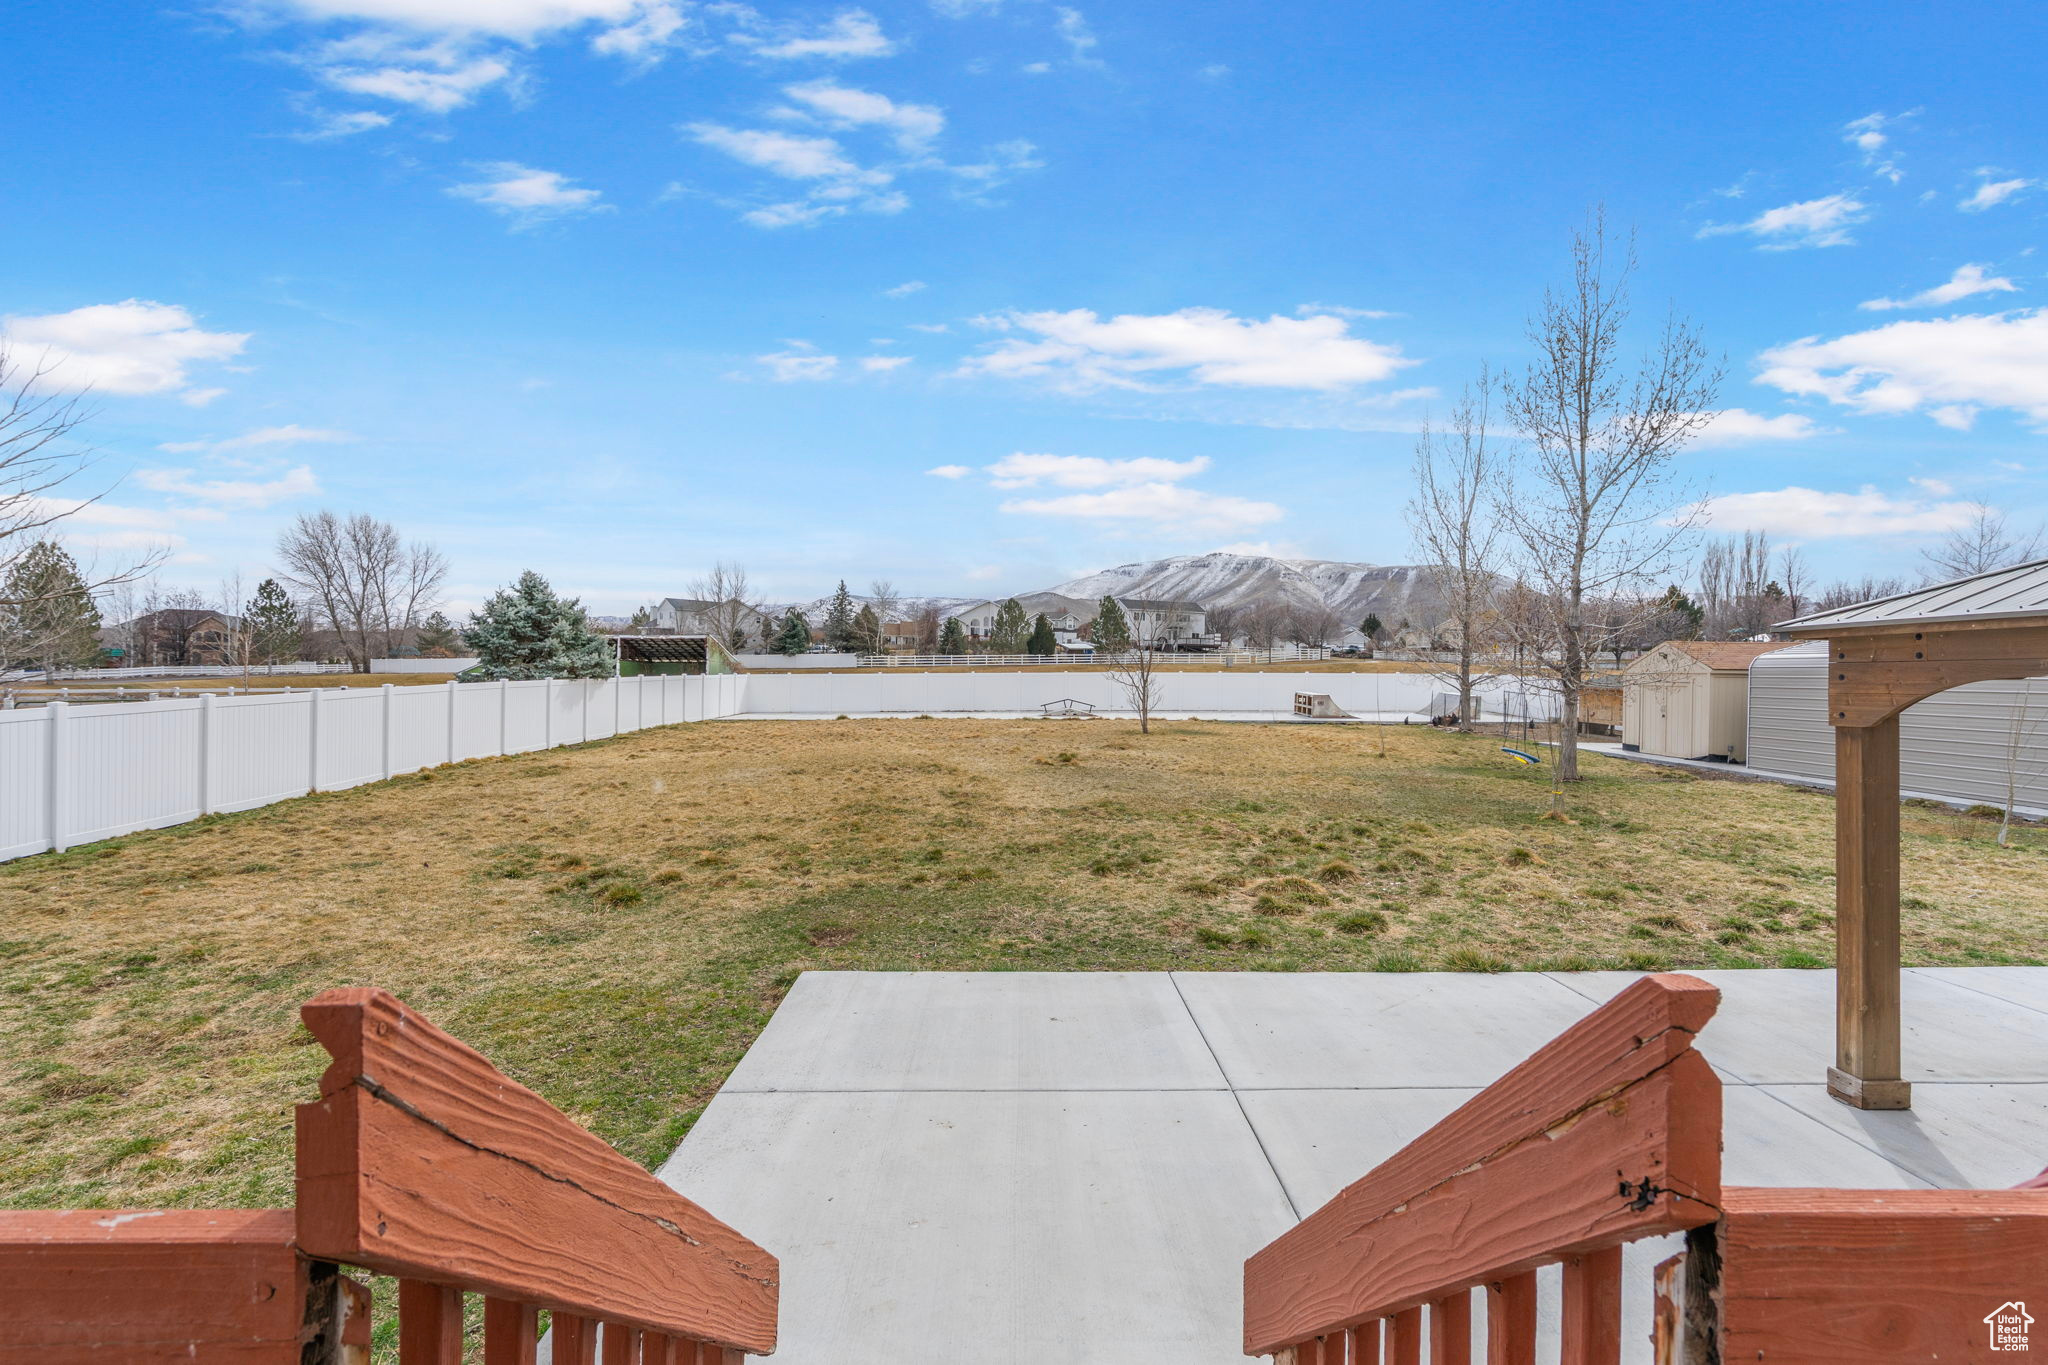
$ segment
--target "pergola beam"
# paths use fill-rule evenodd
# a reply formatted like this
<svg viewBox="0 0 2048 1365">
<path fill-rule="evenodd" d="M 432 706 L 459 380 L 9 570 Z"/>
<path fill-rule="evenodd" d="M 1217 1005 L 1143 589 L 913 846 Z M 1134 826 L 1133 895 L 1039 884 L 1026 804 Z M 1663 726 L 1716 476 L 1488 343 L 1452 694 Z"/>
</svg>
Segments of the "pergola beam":
<svg viewBox="0 0 2048 1365">
<path fill-rule="evenodd" d="M 1829 651 L 1829 719 L 1836 732 L 1837 904 L 1837 1061 L 1828 1074 L 1830 1094 L 1861 1109 L 1908 1109 L 1911 1089 L 1902 1074 L 1900 996 L 1900 714 L 1916 702 L 1961 685 L 2048 675 L 2048 560 L 2037 560 L 1805 617 L 1776 627 L 1795 638 L 1826 641 Z"/>
</svg>

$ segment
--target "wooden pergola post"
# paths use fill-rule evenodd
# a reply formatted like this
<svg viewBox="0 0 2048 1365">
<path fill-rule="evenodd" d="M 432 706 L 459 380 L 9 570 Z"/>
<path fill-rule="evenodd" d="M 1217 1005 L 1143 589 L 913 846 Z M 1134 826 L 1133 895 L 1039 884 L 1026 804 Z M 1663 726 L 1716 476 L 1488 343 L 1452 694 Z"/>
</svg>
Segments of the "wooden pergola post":
<svg viewBox="0 0 2048 1365">
<path fill-rule="evenodd" d="M 1830 1094 L 1862 1109 L 1904 1109 L 1910 1107 L 1910 1084 L 1901 1078 L 1900 947 L 1900 816 L 1899 720 L 1896 714 L 1865 726 L 1838 725 L 1836 732 L 1836 846 L 1837 1028 L 1836 1063 L 1827 1071 Z"/>
<path fill-rule="evenodd" d="M 1829 717 L 1836 739 L 1837 1046 L 1828 1081 L 1832 1096 L 1862 1109 L 1909 1109 L 1911 1089 L 1902 1072 L 1900 869 L 1900 716 L 1910 705 L 1936 694 L 1969 683 L 2048 676 L 2048 561 L 2039 561 L 1790 622 L 1779 628 L 1796 637 L 1825 640 L 1829 651 Z"/>
</svg>

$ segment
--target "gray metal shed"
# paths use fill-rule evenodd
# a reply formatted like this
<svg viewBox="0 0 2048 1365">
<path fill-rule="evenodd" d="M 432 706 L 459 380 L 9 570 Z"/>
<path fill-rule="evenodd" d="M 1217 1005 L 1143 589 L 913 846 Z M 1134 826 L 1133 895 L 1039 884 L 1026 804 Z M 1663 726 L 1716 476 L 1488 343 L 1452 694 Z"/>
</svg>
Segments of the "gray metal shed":
<svg viewBox="0 0 2048 1365">
<path fill-rule="evenodd" d="M 1975 683 L 1937 694 L 1907 708 L 1901 715 L 1901 784 L 1904 794 L 1956 802 L 2004 805 L 2008 769 L 2015 780 L 2018 807 L 2031 817 L 2048 813 L 2048 678 Z M 1835 738 L 1828 719 L 1828 646 L 1814 641 L 1760 657 L 1750 666 L 1747 755 L 1750 769 L 1832 782 L 1835 774 Z"/>
</svg>

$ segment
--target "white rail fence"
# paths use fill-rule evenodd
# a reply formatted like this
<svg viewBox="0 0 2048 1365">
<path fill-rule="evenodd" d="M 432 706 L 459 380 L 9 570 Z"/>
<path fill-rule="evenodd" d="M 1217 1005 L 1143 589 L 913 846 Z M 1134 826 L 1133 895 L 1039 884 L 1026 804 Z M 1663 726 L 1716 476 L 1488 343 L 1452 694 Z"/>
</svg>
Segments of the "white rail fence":
<svg viewBox="0 0 2048 1365">
<path fill-rule="evenodd" d="M 61 701 L 33 710 L 0 711 L 0 860 L 193 820 L 207 814 L 250 809 L 314 792 L 341 789 L 463 759 L 536 751 L 642 729 L 734 715 L 741 709 L 747 678 L 713 675 L 329 689 L 263 695 L 194 697 L 74 707 Z"/>
<path fill-rule="evenodd" d="M 1049 655 L 999 654 L 925 655 L 900 654 L 855 656 L 858 668 L 1034 667 L 1071 669 L 1077 666 L 1108 664 L 1113 656 L 1080 652 Z M 1330 657 L 1326 647 L 1288 647 L 1265 650 L 1191 652 L 1161 651 L 1157 657 L 1160 665 L 1229 667 L 1320 661 Z"/>
<path fill-rule="evenodd" d="M 242 666 L 138 666 L 115 668 L 53 670 L 47 673 L 39 671 L 17 671 L 4 674 L 5 680 L 33 685 L 43 681 L 132 680 L 163 678 L 207 678 L 240 676 L 246 673 L 251 676 L 302 675 L 352 672 L 349 664 L 302 663 Z"/>
</svg>

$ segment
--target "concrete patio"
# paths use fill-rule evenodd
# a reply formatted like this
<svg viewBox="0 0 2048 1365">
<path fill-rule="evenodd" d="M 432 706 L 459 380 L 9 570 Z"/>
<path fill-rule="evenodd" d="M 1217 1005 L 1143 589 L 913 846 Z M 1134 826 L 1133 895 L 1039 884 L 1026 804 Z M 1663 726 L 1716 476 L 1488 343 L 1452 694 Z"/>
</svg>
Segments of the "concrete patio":
<svg viewBox="0 0 2048 1365">
<path fill-rule="evenodd" d="M 913 974 L 807 973 L 660 1175 L 783 1259 L 783 1342 L 774 1359 L 790 1365 L 883 1365 L 925 1355 L 993 1364 L 1047 1360 L 1192 1365 L 1239 1361 L 1241 1261 L 1633 979 L 1633 974 Z M 1906 1077 L 1916 1085 L 1912 1112 L 1857 1112 L 1829 1098 L 1822 1080 L 1834 1037 L 1832 972 L 1703 972 L 1725 995 L 1699 1046 L 1726 1083 L 1725 1178 L 1731 1184 L 1861 1187 L 2010 1186 L 2048 1165 L 2048 968 L 1910 969 L 1904 982 Z M 1626 1311 L 1630 1359 L 1647 1359 L 1648 1269 L 1672 1248 L 1646 1242 L 1630 1248 Z M 1545 1283 L 1545 1321 L 1554 1316 L 1554 1282 Z"/>
</svg>

